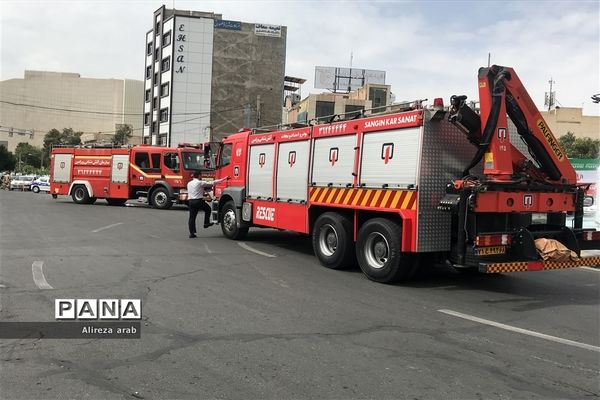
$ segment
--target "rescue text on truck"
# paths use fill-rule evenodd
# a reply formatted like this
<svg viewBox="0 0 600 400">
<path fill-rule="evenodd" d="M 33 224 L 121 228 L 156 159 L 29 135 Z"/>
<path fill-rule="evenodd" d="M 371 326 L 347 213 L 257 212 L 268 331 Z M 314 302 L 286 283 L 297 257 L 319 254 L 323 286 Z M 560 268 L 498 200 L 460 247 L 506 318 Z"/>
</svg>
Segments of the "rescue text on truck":
<svg viewBox="0 0 600 400">
<path fill-rule="evenodd" d="M 55 199 L 58 195 L 70 195 L 76 204 L 92 204 L 98 199 L 106 199 L 109 205 L 122 205 L 129 199 L 146 198 L 151 206 L 161 209 L 168 209 L 175 203 L 184 203 L 187 199 L 186 185 L 191 179 L 192 172 L 199 170 L 204 177 L 212 177 L 213 171 L 210 164 L 211 156 L 209 144 L 201 145 L 183 144 L 177 147 L 137 146 L 128 147 L 97 146 L 55 147 L 51 153 L 51 163 L 50 192 Z"/>
<path fill-rule="evenodd" d="M 213 218 L 219 221 L 224 235 L 232 239 L 243 239 L 251 226 L 283 229 L 311 235 L 314 251 L 322 265 L 336 269 L 348 267 L 357 262 L 366 276 L 375 281 L 386 282 L 410 279 L 424 262 L 443 261 L 458 269 L 474 269 L 486 273 L 528 271 L 600 265 L 600 257 L 580 257 L 582 250 L 600 248 L 599 231 L 582 227 L 585 186 L 577 185 L 575 173 L 559 143 L 550 130 L 513 69 L 508 67 L 480 68 L 478 82 L 481 109 L 479 113 L 466 106 L 466 96 L 452 96 L 450 108 L 434 107 L 265 133 L 245 130 L 222 139 L 217 160 L 216 178 L 231 176 L 230 180 L 216 185 Z M 543 259 L 536 248 L 536 239 L 558 241 L 572 251 L 573 256 L 561 260 Z M 567 214 L 574 215 L 572 226 L 567 226 Z"/>
</svg>

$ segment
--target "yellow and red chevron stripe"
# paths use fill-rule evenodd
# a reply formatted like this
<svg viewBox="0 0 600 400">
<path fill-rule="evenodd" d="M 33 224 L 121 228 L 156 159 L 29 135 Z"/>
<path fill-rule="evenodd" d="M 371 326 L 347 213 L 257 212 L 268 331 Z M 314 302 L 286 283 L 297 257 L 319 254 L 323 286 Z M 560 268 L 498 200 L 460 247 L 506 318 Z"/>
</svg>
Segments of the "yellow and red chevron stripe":
<svg viewBox="0 0 600 400">
<path fill-rule="evenodd" d="M 572 261 L 542 261 L 520 262 L 494 263 L 484 263 L 480 264 L 480 272 L 489 273 L 517 272 L 530 271 L 572 268 L 584 266 L 600 266 L 600 257 L 596 256 L 597 257 L 587 257 Z"/>
<path fill-rule="evenodd" d="M 312 203 L 335 205 L 389 209 L 416 210 L 417 204 L 417 191 L 380 189 L 346 188 L 318 187 L 311 187 L 309 198 Z"/>
</svg>

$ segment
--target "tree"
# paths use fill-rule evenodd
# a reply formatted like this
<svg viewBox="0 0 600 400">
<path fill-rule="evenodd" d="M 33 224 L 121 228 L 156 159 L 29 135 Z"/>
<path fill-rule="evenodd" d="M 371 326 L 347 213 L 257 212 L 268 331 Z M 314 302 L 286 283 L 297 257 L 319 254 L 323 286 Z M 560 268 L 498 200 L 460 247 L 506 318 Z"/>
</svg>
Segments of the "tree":
<svg viewBox="0 0 600 400">
<path fill-rule="evenodd" d="M 72 146 L 81 144 L 81 138 L 82 132 L 76 132 L 71 128 L 63 128 L 62 132 L 56 129 L 51 129 L 44 137 L 44 145 L 43 149 L 44 155 L 44 165 L 48 165 L 49 156 L 51 148 L 58 145 L 70 145 Z"/>
<path fill-rule="evenodd" d="M 112 139 L 112 143 L 116 146 L 127 144 L 130 138 L 133 136 L 132 131 L 132 127 L 129 125 L 120 125 Z"/>
<path fill-rule="evenodd" d="M 568 156 L 570 158 L 593 159 L 598 157 L 600 153 L 600 140 L 587 137 L 577 137 L 570 131 L 558 139 Z"/>
<path fill-rule="evenodd" d="M 20 142 L 15 149 L 15 156 L 17 160 L 19 169 L 22 170 L 24 166 L 28 165 L 34 168 L 41 168 L 42 150 L 38 147 L 32 146 L 31 144 L 24 142 Z"/>
<path fill-rule="evenodd" d="M 9 152 L 5 146 L 4 145 L 0 145 L 0 171 L 13 171 L 15 168 L 16 163 L 16 159 L 12 152 Z"/>
</svg>

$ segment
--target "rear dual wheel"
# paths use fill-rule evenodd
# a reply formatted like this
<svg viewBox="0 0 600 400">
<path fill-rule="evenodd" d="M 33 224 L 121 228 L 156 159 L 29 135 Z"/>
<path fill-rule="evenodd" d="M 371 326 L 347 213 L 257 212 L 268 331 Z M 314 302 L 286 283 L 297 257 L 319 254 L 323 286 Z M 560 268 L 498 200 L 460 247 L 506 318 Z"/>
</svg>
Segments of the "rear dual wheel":
<svg viewBox="0 0 600 400">
<path fill-rule="evenodd" d="M 402 233 L 400 224 L 394 221 L 383 218 L 373 218 L 364 223 L 361 227 L 358 233 L 358 239 L 356 245 L 356 254 L 359 266 L 365 275 L 370 279 L 377 282 L 386 283 L 391 283 L 399 281 L 406 281 L 413 278 L 418 268 L 418 258 L 413 254 L 405 253 L 401 251 L 401 241 Z"/>
</svg>

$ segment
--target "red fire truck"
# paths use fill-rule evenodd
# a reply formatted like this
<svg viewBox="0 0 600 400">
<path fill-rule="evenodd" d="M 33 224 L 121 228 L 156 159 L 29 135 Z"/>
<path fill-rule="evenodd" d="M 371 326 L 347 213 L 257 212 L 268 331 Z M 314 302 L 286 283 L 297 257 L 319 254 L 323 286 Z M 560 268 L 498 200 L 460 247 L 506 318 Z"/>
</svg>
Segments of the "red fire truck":
<svg viewBox="0 0 600 400">
<path fill-rule="evenodd" d="M 222 139 L 217 159 L 216 178 L 231 176 L 215 187 L 218 203 L 213 203 L 213 220 L 220 222 L 223 234 L 230 239 L 242 239 L 252 226 L 288 230 L 311 235 L 314 250 L 321 264 L 339 270 L 357 262 L 365 275 L 374 281 L 389 282 L 410 279 L 425 261 L 444 261 L 459 269 L 474 269 L 486 273 L 529 271 L 600 265 L 600 257 L 574 257 L 567 261 L 542 260 L 536 249 L 535 240 L 541 238 L 557 240 L 579 256 L 582 249 L 600 249 L 600 232 L 582 228 L 584 187 L 577 185 L 575 173 L 564 152 L 512 68 L 493 66 L 479 70 L 480 113 L 466 105 L 466 96 L 452 96 L 450 108 L 444 108 L 437 98 L 434 107 L 265 133 L 245 130 Z M 567 213 L 574 216 L 572 226 L 567 226 Z"/>
<path fill-rule="evenodd" d="M 76 204 L 93 204 L 98 198 L 106 199 L 109 205 L 123 205 L 127 200 L 145 197 L 151 206 L 161 209 L 168 209 L 176 202 L 186 201 L 186 185 L 190 181 L 192 172 L 199 169 L 204 176 L 210 176 L 209 161 L 210 153 L 208 145 L 195 145 L 183 144 L 176 148 L 151 146 L 113 147 L 92 146 L 58 147 L 52 149 L 51 160 L 50 192 L 55 199 L 58 195 L 70 195 Z"/>
</svg>

